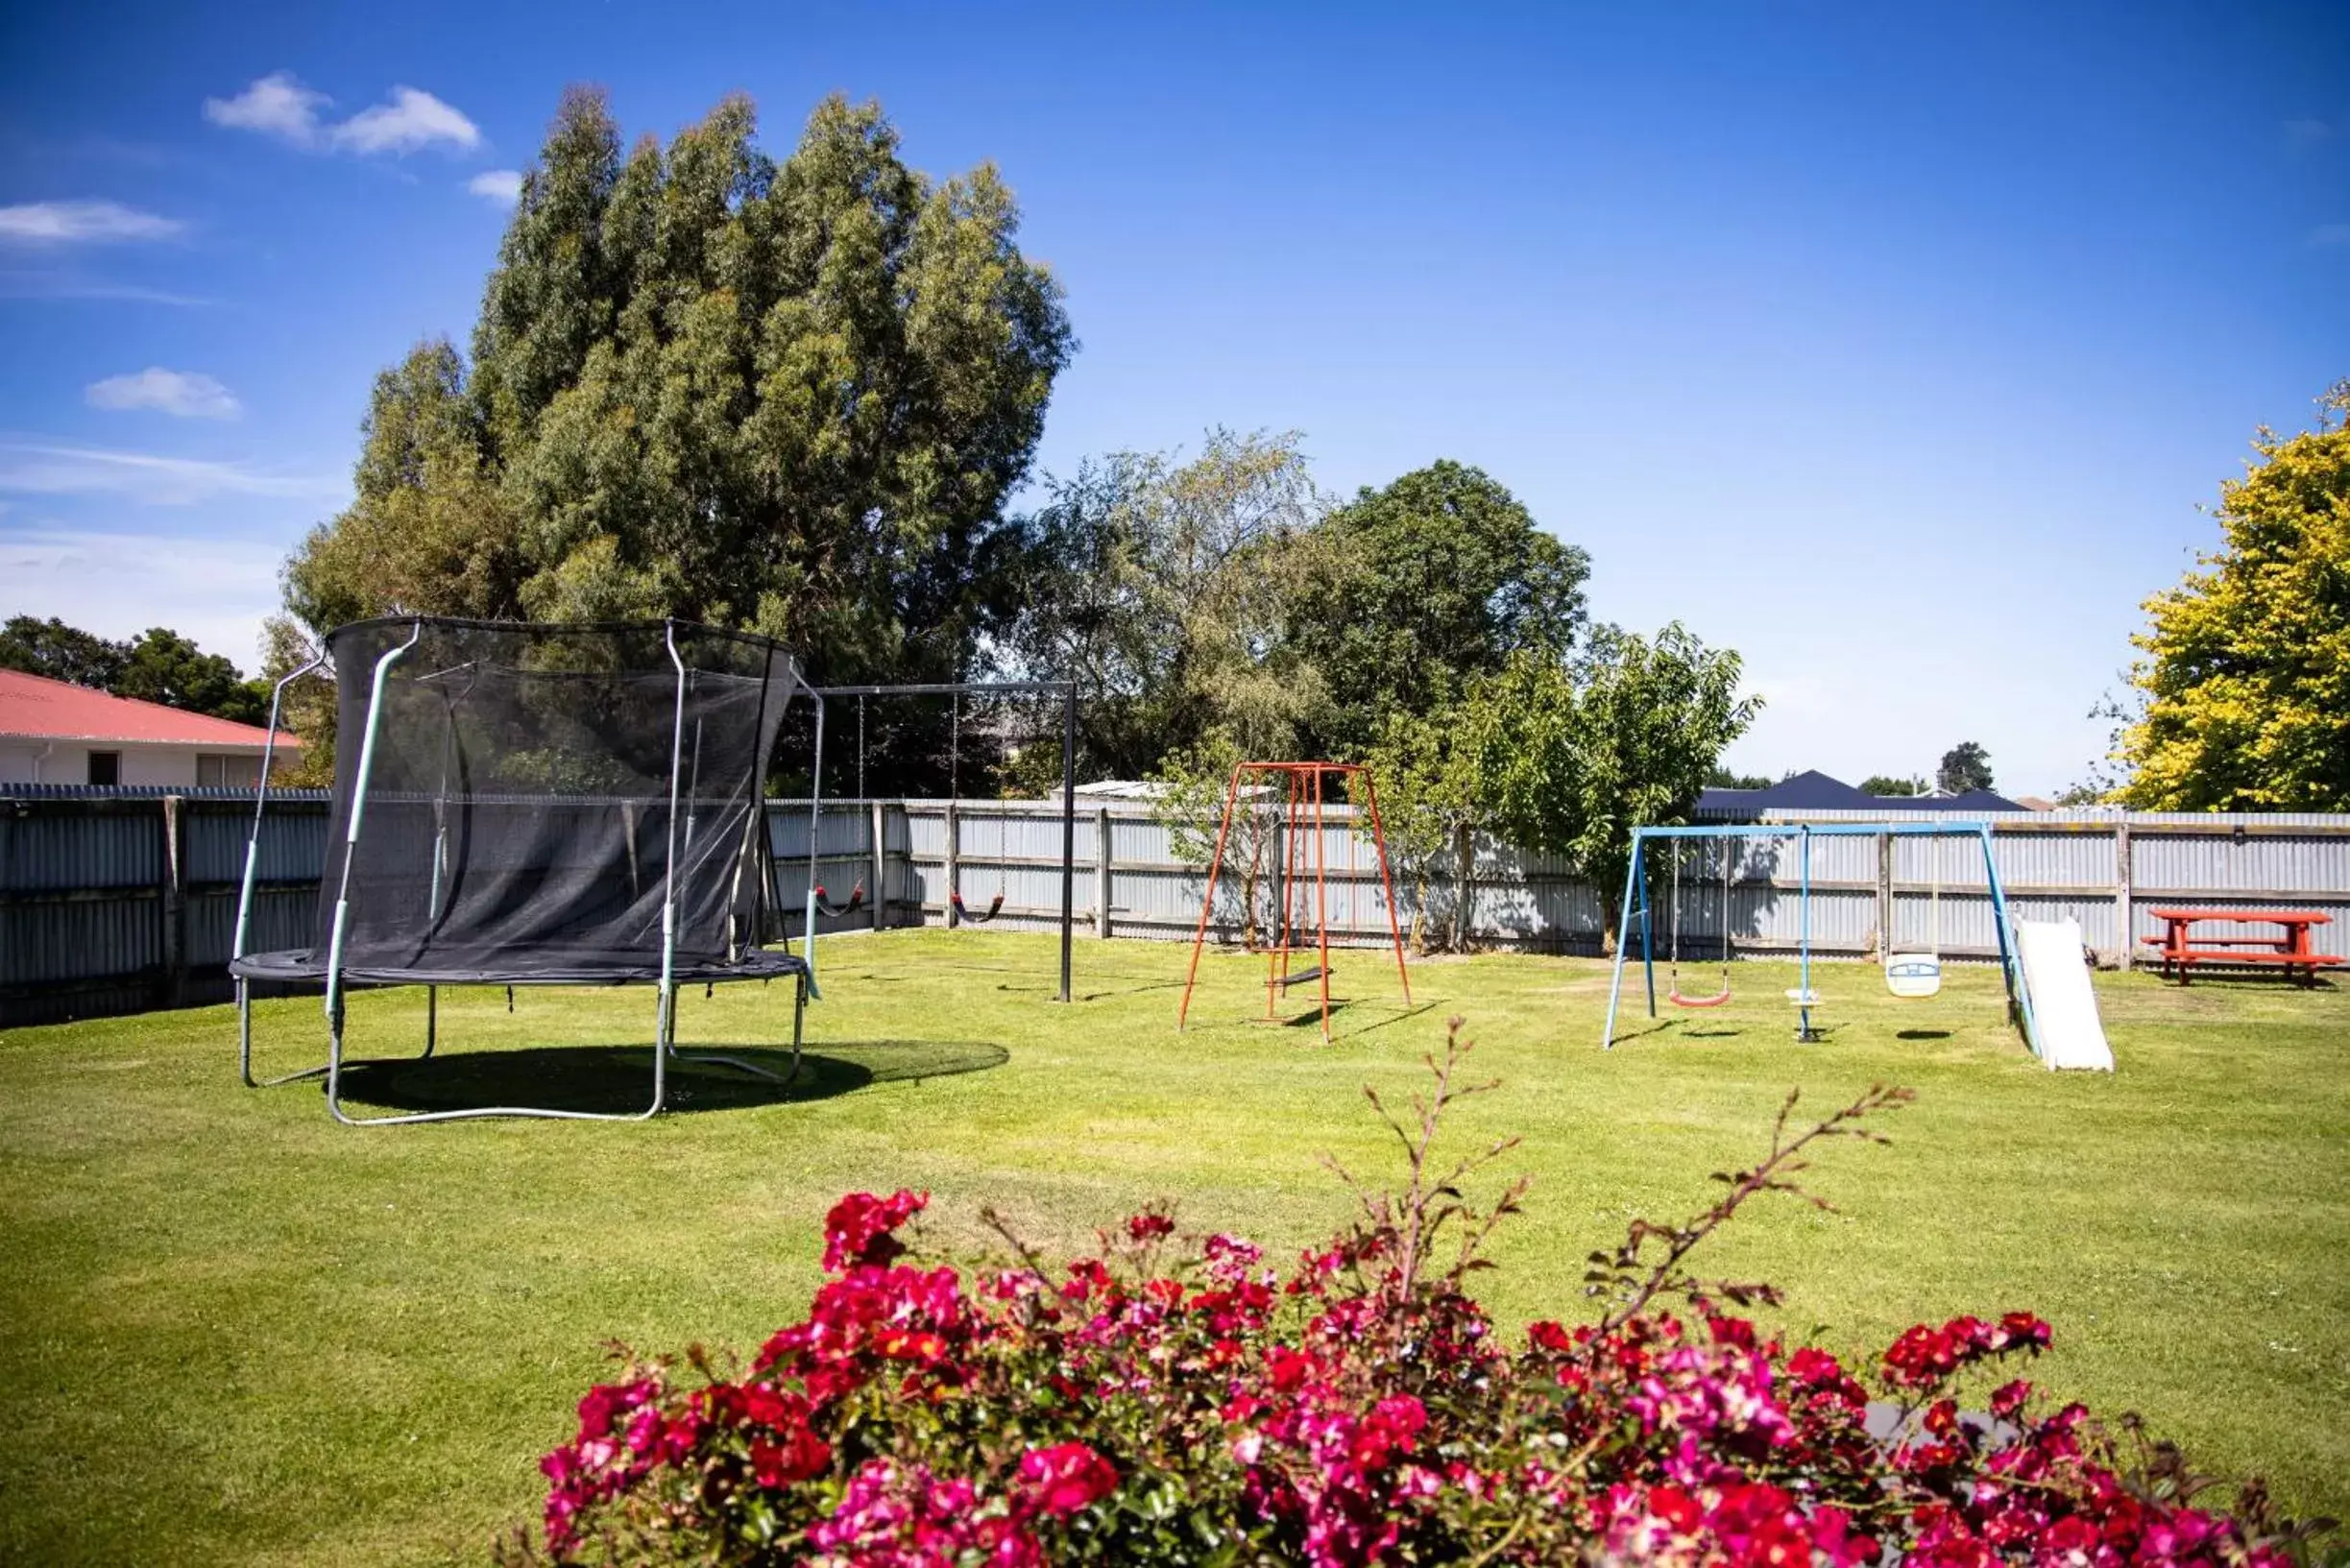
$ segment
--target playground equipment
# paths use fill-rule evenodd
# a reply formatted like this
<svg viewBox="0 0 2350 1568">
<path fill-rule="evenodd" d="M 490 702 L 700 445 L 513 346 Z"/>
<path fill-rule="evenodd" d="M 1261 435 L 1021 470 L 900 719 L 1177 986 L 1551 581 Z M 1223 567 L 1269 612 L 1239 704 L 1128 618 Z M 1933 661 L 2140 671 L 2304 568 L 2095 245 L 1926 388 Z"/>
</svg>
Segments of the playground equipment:
<svg viewBox="0 0 2350 1568">
<path fill-rule="evenodd" d="M 1267 948 L 1266 1020 L 1274 1020 L 1278 1001 L 1294 985 L 1318 983 L 1320 1029 L 1325 1043 L 1330 1039 L 1331 968 L 1328 899 L 1328 781 L 1344 780 L 1349 799 L 1358 781 L 1370 825 L 1369 836 L 1379 872 L 1393 951 L 1407 1007 L 1410 1003 L 1410 985 L 1374 789 L 1369 770 L 1359 765 L 1325 762 L 1244 761 L 1235 766 L 1227 786 L 1178 1015 L 1178 1030 L 1185 1026 L 1225 850 L 1238 812 L 1255 809 L 1253 780 L 1277 785 L 1278 831 L 1272 835 L 1271 875 L 1277 910 Z M 1292 956 L 1311 953 L 1316 962 L 1302 970 L 1292 969 Z"/>
<path fill-rule="evenodd" d="M 763 776 L 785 706 L 804 688 L 790 655 L 770 639 L 677 622 L 566 627 L 404 616 L 353 623 L 331 632 L 318 660 L 278 683 L 270 733 L 287 683 L 330 661 L 336 673 L 339 747 L 327 861 L 317 902 L 319 923 L 309 949 L 249 954 L 260 828 L 268 798 L 266 755 L 247 855 L 230 969 L 238 990 L 240 1076 L 253 1086 L 252 981 L 323 987 L 328 1059 L 271 1084 L 323 1076 L 329 1114 L 349 1125 L 432 1122 L 479 1117 L 642 1121 L 663 1110 L 670 1059 L 715 1061 L 785 1084 L 798 1072 L 803 1004 L 814 997 L 812 856 L 822 761 L 822 701 L 815 700 L 810 908 L 799 956 L 762 948 L 766 900 Z M 657 988 L 649 1105 L 632 1114 L 498 1105 L 358 1119 L 342 1107 L 347 991 L 354 983 L 426 987 L 424 1058 L 435 1051 L 440 986 L 649 984 Z M 794 984 L 790 1073 L 780 1075 L 736 1057 L 684 1055 L 673 1049 L 679 987 L 777 977 Z"/>
<path fill-rule="evenodd" d="M 2017 944 L 2025 990 L 2037 1002 L 2039 1055 L 2047 1068 L 2115 1071 L 2115 1059 L 2103 1029 L 2083 955 L 2083 933 L 2077 922 L 2068 917 L 2054 922 L 2019 921 L 2016 925 Z"/>
<path fill-rule="evenodd" d="M 1894 949 L 1892 933 L 1887 931 L 1883 970 L 1887 990 L 1894 996 L 1906 999 L 1933 998 L 1941 989 L 1942 970 L 1940 956 L 1942 871 L 1939 841 L 1928 840 L 1926 846 L 1932 868 L 1930 935 L 1926 949 Z"/>
<path fill-rule="evenodd" d="M 1062 788 L 1059 921 L 1060 963 L 1057 1001 L 1072 1001 L 1076 815 L 1075 773 L 1078 686 L 1074 681 L 1034 682 L 972 682 L 886 685 L 847 685 L 809 688 L 826 701 L 853 697 L 860 704 L 859 780 L 861 790 L 863 771 L 862 717 L 865 699 L 948 696 L 951 702 L 949 832 L 959 833 L 959 712 L 963 697 L 1058 697 L 1062 707 L 1061 737 Z M 985 923 L 1003 912 L 1007 889 L 1008 865 L 1005 817 L 998 815 L 998 888 L 984 914 L 974 914 L 964 907 L 959 889 L 951 883 L 947 895 L 953 923 Z M 958 846 L 950 843 L 950 862 Z"/>
<path fill-rule="evenodd" d="M 1824 1005 L 1812 948 L 1812 845 L 1815 838 L 1876 837 L 1974 840 L 1980 848 L 2010 1014 L 2035 1055 L 2043 1054 L 2031 992 L 2016 957 L 2005 893 L 1996 863 L 1990 827 L 1985 822 L 1930 819 L 1907 822 L 1753 824 L 1635 828 L 1625 886 L 1602 1046 L 1611 1049 L 1615 1041 L 1623 972 L 1636 924 L 1649 1017 L 1658 1017 L 1649 857 L 1653 846 L 1660 845 L 1677 859 L 1685 841 L 1720 841 L 1729 859 L 1729 846 L 1760 840 L 1797 843 L 1799 865 L 1799 983 L 1784 992 L 1796 1011 L 1795 1038 L 1807 1042 L 1821 1037 L 1814 1014 Z M 1931 996 L 1940 987 L 1940 864 L 1934 871 L 1934 952 L 1898 954 L 1910 966 L 1931 965 L 1930 977 L 1915 966 L 1898 982 L 1889 973 L 1886 983 L 1900 996 Z M 1731 949 L 1729 885 L 1725 885 L 1723 944 L 1726 960 Z M 1680 911 L 1677 876 L 1670 913 L 1676 953 Z M 1690 1004 L 1678 995 L 1676 964 L 1666 1000 L 1682 1005 Z"/>
<path fill-rule="evenodd" d="M 1672 853 L 1671 951 L 1668 1000 L 1677 1006 L 1693 1009 L 1712 1008 L 1725 1004 L 1732 999 L 1732 919 L 1731 910 L 1732 860 L 1726 844 L 1722 852 L 1722 883 L 1719 935 L 1721 948 L 1722 973 L 1719 988 L 1711 994 L 1684 994 L 1681 988 L 1680 967 L 1681 911 L 1681 880 L 1683 851 L 1676 845 Z"/>
<path fill-rule="evenodd" d="M 950 876 L 948 897 L 951 909 L 950 925 L 988 923 L 1001 914 L 1007 892 L 1008 868 L 1005 859 L 1007 827 L 1005 817 L 998 813 L 997 889 L 984 913 L 974 915 L 967 907 L 955 877 Z M 950 823 L 959 824 L 959 712 L 960 697 L 958 692 L 953 699 L 950 732 Z"/>
</svg>

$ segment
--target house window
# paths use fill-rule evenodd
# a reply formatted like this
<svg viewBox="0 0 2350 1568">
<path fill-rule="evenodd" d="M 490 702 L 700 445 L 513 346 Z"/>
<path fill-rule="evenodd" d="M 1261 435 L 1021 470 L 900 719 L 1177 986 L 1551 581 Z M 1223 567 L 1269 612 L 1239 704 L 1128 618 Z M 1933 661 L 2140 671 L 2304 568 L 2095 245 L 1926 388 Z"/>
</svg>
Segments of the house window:
<svg viewBox="0 0 2350 1568">
<path fill-rule="evenodd" d="M 114 786 L 120 783 L 120 752 L 92 751 L 87 754 L 87 781 L 89 784 L 99 786 Z"/>
<path fill-rule="evenodd" d="M 201 788 L 254 788 L 259 778 L 259 760 L 254 757 L 199 753 L 196 759 L 197 785 Z"/>
</svg>

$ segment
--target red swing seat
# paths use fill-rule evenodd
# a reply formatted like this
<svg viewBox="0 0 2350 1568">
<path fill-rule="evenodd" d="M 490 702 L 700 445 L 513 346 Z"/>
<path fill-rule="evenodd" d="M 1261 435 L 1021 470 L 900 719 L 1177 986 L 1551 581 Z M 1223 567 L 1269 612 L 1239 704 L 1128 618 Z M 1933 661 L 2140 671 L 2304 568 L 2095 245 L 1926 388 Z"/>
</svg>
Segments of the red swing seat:
<svg viewBox="0 0 2350 1568">
<path fill-rule="evenodd" d="M 968 909 L 959 891 L 956 890 L 950 892 L 950 900 L 959 923 L 982 924 L 992 920 L 1000 913 L 1005 901 L 1005 894 L 1002 891 L 996 892 L 984 914 L 975 914 Z"/>
<path fill-rule="evenodd" d="M 1679 992 L 1676 983 L 1668 989 L 1668 999 L 1674 1005 L 1693 1009 L 1718 1007 L 1732 1001 L 1732 990 L 1727 981 L 1719 992 L 1710 996 L 1687 996 Z"/>
<path fill-rule="evenodd" d="M 862 908 L 867 894 L 861 877 L 856 883 L 847 901 L 837 906 L 830 903 L 825 883 L 817 882 L 813 887 L 818 913 L 829 918 L 843 918 Z"/>
</svg>

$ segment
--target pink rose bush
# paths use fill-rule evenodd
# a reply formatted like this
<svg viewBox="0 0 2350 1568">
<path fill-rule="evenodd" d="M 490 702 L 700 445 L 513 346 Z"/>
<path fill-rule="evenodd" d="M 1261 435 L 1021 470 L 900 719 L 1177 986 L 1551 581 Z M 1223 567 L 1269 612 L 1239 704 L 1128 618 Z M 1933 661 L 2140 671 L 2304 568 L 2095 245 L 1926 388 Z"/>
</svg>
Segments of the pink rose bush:
<svg viewBox="0 0 2350 1568">
<path fill-rule="evenodd" d="M 2256 1485 L 2229 1512 L 2205 1508 L 2176 1452 L 2044 1397 L 2013 1371 L 2050 1346 L 2050 1326 L 2024 1312 L 1909 1328 L 1867 1368 L 1773 1336 L 1733 1307 L 1778 1299 L 1767 1286 L 1701 1280 L 1684 1271 L 1689 1250 L 1756 1194 L 1794 1191 L 1804 1150 L 1908 1098 L 1880 1090 L 1797 1137 L 1782 1113 L 1770 1154 L 1707 1211 L 1675 1227 L 1636 1222 L 1622 1247 L 1592 1256 L 1593 1321 L 1535 1323 L 1519 1342 L 1499 1334 L 1464 1289 L 1491 1224 L 1516 1211 L 1517 1185 L 1481 1214 L 1460 1197 L 1461 1179 L 1507 1146 L 1441 1172 L 1429 1157 L 1444 1106 L 1460 1098 L 1458 1026 L 1413 1127 L 1391 1119 L 1411 1155 L 1403 1192 L 1368 1195 L 1349 1232 L 1280 1269 L 1234 1236 L 1188 1237 L 1157 1210 L 1101 1232 L 1097 1253 L 1052 1268 L 1033 1257 L 967 1279 L 952 1267 L 915 1267 L 901 1235 L 928 1201 L 916 1192 L 845 1196 L 825 1221 L 825 1280 L 804 1318 L 778 1331 L 739 1373 L 705 1355 L 641 1364 L 581 1400 L 576 1435 L 547 1457 L 543 1545 L 517 1544 L 508 1556 L 570 1563 L 673 1561 L 861 1568 L 1035 1568 L 1055 1563 L 1288 1564 L 1637 1562 L 1681 1565 L 2125 1568 L 2181 1565 L 2278 1568 L 2302 1558 L 2306 1534 L 2274 1522 Z"/>
</svg>

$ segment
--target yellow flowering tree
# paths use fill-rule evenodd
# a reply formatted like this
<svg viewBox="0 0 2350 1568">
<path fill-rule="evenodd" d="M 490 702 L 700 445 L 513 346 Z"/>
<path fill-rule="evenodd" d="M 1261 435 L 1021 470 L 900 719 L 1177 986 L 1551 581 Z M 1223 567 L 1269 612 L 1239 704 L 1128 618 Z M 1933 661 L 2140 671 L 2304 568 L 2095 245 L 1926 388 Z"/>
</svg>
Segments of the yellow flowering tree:
<svg viewBox="0 0 2350 1568">
<path fill-rule="evenodd" d="M 2350 810 L 2350 379 L 2321 398 L 2318 428 L 2282 440 L 2264 427 L 2254 445 L 2259 456 L 2241 479 L 2224 483 L 2217 514 L 2225 541 L 2176 587 L 2147 600 L 2150 626 L 2133 640 L 2145 656 L 2130 673 L 2145 703 L 2140 718 L 2123 732 L 2118 758 L 2134 771 L 2119 793 L 2127 806 L 2159 810 Z"/>
</svg>

